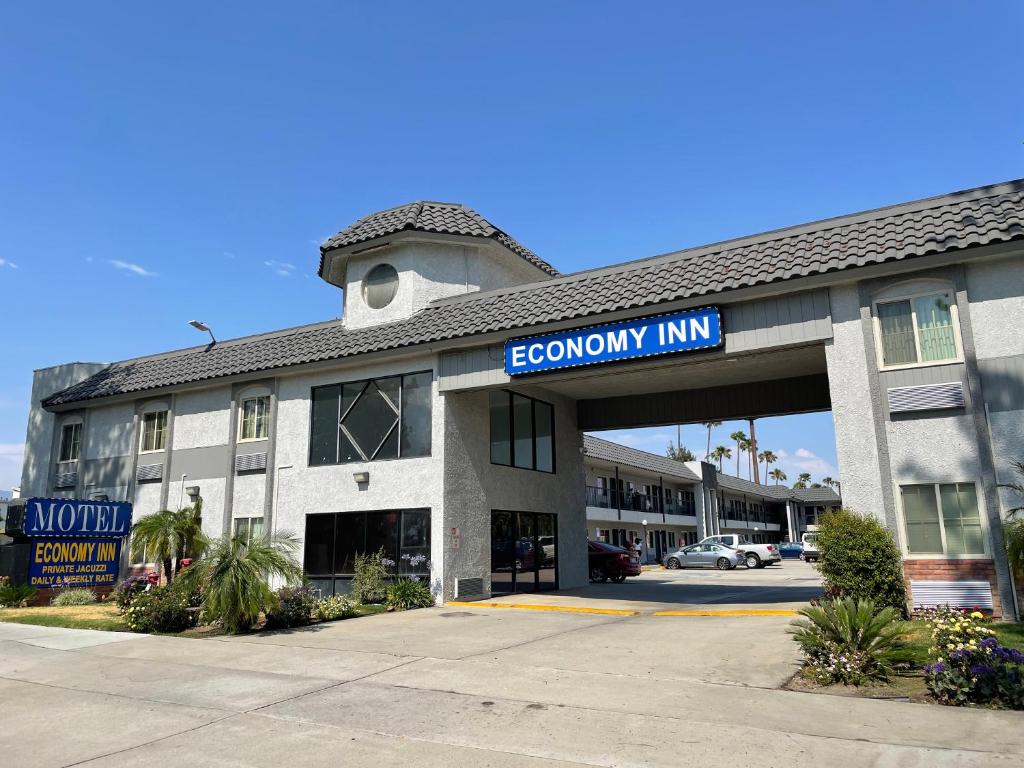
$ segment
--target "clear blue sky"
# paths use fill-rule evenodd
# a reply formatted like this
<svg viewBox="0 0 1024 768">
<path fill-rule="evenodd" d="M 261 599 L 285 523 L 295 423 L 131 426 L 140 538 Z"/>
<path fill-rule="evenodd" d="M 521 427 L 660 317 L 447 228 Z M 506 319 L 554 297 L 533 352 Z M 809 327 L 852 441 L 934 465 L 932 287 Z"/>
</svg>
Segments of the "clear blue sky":
<svg viewBox="0 0 1024 768">
<path fill-rule="evenodd" d="M 0 286 L 4 300 L 0 389 L 0 488 L 17 483 L 32 369 L 71 360 L 109 361 L 198 343 L 187 319 L 203 318 L 224 338 L 330 318 L 339 312 L 339 295 L 316 278 L 317 242 L 368 212 L 419 198 L 466 202 L 563 270 L 570 271 L 1024 175 L 1024 106 L 1018 96 L 1024 6 L 1017 2 L 844 4 L 780 3 L 611 3 L 581 2 L 488 3 L 210 4 L 14 3 L 0 11 Z M 801 448 L 835 467 L 828 414 L 764 426 L 761 443 L 793 455 Z M 628 436 L 660 451 L 665 430 Z M 701 445 L 700 429 L 691 427 L 684 442 Z"/>
</svg>

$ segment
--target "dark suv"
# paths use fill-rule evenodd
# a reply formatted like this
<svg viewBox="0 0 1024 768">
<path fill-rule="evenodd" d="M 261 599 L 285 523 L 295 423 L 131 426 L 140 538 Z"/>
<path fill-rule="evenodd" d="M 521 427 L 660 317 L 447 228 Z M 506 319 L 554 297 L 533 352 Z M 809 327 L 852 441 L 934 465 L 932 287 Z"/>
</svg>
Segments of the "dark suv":
<svg viewBox="0 0 1024 768">
<path fill-rule="evenodd" d="M 605 582 L 610 579 L 615 583 L 622 583 L 629 576 L 638 576 L 642 572 L 638 556 L 620 547 L 601 542 L 588 541 L 588 550 L 589 572 L 590 581 L 599 582 Z"/>
</svg>

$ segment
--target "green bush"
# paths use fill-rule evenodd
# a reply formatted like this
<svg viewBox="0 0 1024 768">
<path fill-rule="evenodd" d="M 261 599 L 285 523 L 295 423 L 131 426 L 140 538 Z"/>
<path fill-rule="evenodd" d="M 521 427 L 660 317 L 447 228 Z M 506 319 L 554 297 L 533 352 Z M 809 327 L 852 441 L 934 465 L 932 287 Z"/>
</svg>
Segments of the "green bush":
<svg viewBox="0 0 1024 768">
<path fill-rule="evenodd" d="M 826 596 L 831 599 L 869 600 L 879 607 L 893 607 L 902 616 L 906 616 L 906 595 L 902 569 L 902 556 L 891 533 L 871 516 L 861 515 L 845 510 L 826 513 L 819 521 L 818 544 L 820 556 L 817 566 L 825 582 Z"/>
<path fill-rule="evenodd" d="M 137 595 L 149 589 L 151 585 L 147 577 L 143 576 L 131 576 L 122 581 L 113 593 L 115 602 L 119 610 L 124 613 Z"/>
<path fill-rule="evenodd" d="M 276 607 L 267 613 L 265 629 L 281 629 L 309 625 L 312 621 L 313 610 L 317 602 L 317 598 L 309 587 L 288 587 L 278 590 Z"/>
<path fill-rule="evenodd" d="M 354 575 L 352 586 L 352 597 L 356 602 L 364 604 L 379 604 L 384 602 L 387 596 L 387 584 L 395 563 L 386 557 L 382 547 L 379 552 L 355 556 Z"/>
<path fill-rule="evenodd" d="M 166 633 L 178 633 L 196 625 L 197 612 L 189 608 L 189 591 L 173 585 L 161 587 L 156 586 L 147 591 L 137 593 L 124 612 L 129 629 L 136 632 L 149 633 L 157 632 Z"/>
<path fill-rule="evenodd" d="M 87 588 L 73 588 L 60 591 L 51 601 L 52 605 L 60 607 L 89 605 L 96 602 L 97 598 L 95 593 L 91 590 Z"/>
<path fill-rule="evenodd" d="M 434 605 L 434 597 L 427 583 L 418 580 L 402 577 L 387 585 L 385 603 L 389 610 L 403 610 L 417 608 L 430 607 Z"/>
<path fill-rule="evenodd" d="M 873 679 L 884 680 L 890 676 L 897 665 L 909 661 L 910 655 L 904 642 L 909 627 L 900 620 L 900 613 L 889 605 L 878 610 L 872 601 L 845 599 L 834 601 L 823 601 L 821 605 L 805 607 L 799 611 L 802 618 L 795 621 L 789 630 L 801 647 L 807 662 L 806 672 L 813 678 L 823 684 L 839 683 L 857 685 Z"/>
<path fill-rule="evenodd" d="M 13 586 L 9 584 L 4 584 L 0 586 L 0 607 L 10 607 L 12 608 L 23 607 L 39 592 L 37 588 L 26 585 Z"/>
<path fill-rule="evenodd" d="M 355 613 L 354 606 L 348 598 L 340 595 L 332 595 L 318 600 L 314 606 L 312 614 L 314 619 L 321 622 L 332 621 L 352 617 Z"/>
</svg>

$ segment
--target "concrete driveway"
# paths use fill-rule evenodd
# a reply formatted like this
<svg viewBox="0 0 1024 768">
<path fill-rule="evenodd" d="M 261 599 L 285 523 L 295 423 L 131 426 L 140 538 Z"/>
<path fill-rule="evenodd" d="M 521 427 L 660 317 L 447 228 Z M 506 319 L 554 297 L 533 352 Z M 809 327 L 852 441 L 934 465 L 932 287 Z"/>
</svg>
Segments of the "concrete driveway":
<svg viewBox="0 0 1024 768">
<path fill-rule="evenodd" d="M 745 579 L 767 575 L 758 571 L 719 583 L 719 574 L 648 574 L 613 599 L 645 608 L 634 616 L 455 607 L 374 616 L 295 631 L 230 638 L 192 640 L 0 624 L 0 756 L 10 766 L 132 766 L 143 765 L 262 766 L 373 766 L 411 763 L 421 766 L 536 766 L 559 765 L 674 766 L 709 762 L 769 766 L 1011 766 L 1024 762 L 1024 719 L 1021 715 L 815 695 L 776 689 L 796 667 L 795 647 L 784 633 L 789 618 L 773 616 L 713 617 L 656 616 L 647 607 L 685 604 L 658 596 L 658 590 L 679 590 L 686 600 L 700 600 L 717 591 L 720 602 L 700 605 L 736 605 L 757 593 L 743 590 Z M 597 592 L 620 585 L 598 585 Z"/>
</svg>

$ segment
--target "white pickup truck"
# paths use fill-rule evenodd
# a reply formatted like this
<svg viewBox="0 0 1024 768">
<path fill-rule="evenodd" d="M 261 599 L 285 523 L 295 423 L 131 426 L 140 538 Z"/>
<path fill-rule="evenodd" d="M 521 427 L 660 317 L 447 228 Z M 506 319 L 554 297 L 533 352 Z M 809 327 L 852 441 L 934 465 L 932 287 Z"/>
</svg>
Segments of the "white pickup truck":
<svg viewBox="0 0 1024 768">
<path fill-rule="evenodd" d="M 745 558 L 745 563 L 748 568 L 763 568 L 768 565 L 781 562 L 781 553 L 779 547 L 773 544 L 761 544 L 753 543 L 747 536 L 736 534 L 723 534 L 704 538 L 700 543 L 716 543 L 743 551 Z"/>
</svg>

